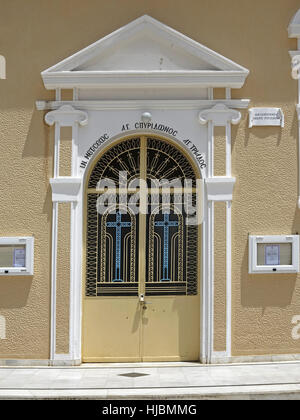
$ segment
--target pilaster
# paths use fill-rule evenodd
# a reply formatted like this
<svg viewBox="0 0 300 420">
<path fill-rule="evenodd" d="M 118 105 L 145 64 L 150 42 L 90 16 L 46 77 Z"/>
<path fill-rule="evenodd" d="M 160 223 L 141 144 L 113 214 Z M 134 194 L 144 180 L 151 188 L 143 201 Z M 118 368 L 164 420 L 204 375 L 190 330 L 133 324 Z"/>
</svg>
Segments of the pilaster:
<svg viewBox="0 0 300 420">
<path fill-rule="evenodd" d="M 229 108 L 223 103 L 219 103 L 211 108 L 201 111 L 199 115 L 200 124 L 204 125 L 208 124 L 208 176 L 205 181 L 208 205 L 207 222 L 207 226 L 206 231 L 208 252 L 206 264 L 207 266 L 206 286 L 207 292 L 207 300 L 203 306 L 205 310 L 203 317 L 206 321 L 206 326 L 203 325 L 207 335 L 203 341 L 207 343 L 205 351 L 207 355 L 207 362 L 211 363 L 220 356 L 219 352 L 214 352 L 214 202 L 226 202 L 226 350 L 222 356 L 231 357 L 231 300 L 232 302 L 231 278 L 231 207 L 233 195 L 233 191 L 236 179 L 231 174 L 231 124 L 238 124 L 241 119 L 241 113 L 234 109 Z M 215 177 L 214 172 L 214 127 L 225 127 L 226 133 L 226 173 L 222 176 Z"/>
<path fill-rule="evenodd" d="M 70 105 L 64 105 L 59 108 L 46 114 L 45 118 L 45 122 L 51 126 L 55 125 L 54 166 L 54 173 L 50 183 L 52 190 L 53 211 L 52 220 L 52 251 L 51 264 L 52 268 L 51 273 L 51 341 L 50 358 L 53 365 L 61 362 L 61 360 L 77 363 L 80 358 L 81 349 L 80 346 L 80 321 L 81 307 L 80 303 L 81 285 L 80 269 L 78 272 L 78 265 L 81 261 L 77 251 L 77 242 L 81 240 L 81 234 L 75 221 L 78 219 L 78 214 L 81 210 L 78 205 L 81 192 L 82 180 L 78 175 L 78 167 L 77 163 L 78 155 L 78 127 L 86 125 L 88 121 L 88 116 L 86 112 L 74 108 Z M 70 301 L 69 324 L 69 354 L 56 354 L 56 295 L 57 273 L 57 252 L 58 220 L 58 211 L 59 203 L 67 203 L 71 203 L 70 274 Z M 61 177 L 59 173 L 60 145 L 61 127 L 72 127 L 72 170 L 70 177 Z"/>
</svg>

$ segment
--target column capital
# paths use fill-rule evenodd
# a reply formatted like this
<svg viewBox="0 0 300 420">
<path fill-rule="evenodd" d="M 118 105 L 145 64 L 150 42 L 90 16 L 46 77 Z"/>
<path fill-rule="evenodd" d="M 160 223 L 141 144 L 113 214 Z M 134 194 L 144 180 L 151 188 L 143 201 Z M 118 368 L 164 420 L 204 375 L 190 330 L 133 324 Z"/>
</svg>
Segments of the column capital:
<svg viewBox="0 0 300 420">
<path fill-rule="evenodd" d="M 300 51 L 291 51 L 290 53 L 292 61 L 291 63 L 292 67 L 292 78 L 296 80 L 299 80 L 300 78 Z"/>
<path fill-rule="evenodd" d="M 216 126 L 226 126 L 228 122 L 236 125 L 240 122 L 241 118 L 241 114 L 239 111 L 229 108 L 223 103 L 218 103 L 213 107 L 209 109 L 204 110 L 199 113 L 199 118 L 200 124 L 204 125 L 211 121 Z"/>
<path fill-rule="evenodd" d="M 52 201 L 61 203 L 66 202 L 78 202 L 82 184 L 82 179 L 78 177 L 59 177 L 50 179 L 50 183 L 52 191 Z"/>
<path fill-rule="evenodd" d="M 205 182 L 207 190 L 207 195 L 208 201 L 232 201 L 233 197 L 233 192 L 236 181 L 236 178 L 232 177 L 212 177 L 207 179 L 206 177 Z"/>
<path fill-rule="evenodd" d="M 85 112 L 74 108 L 70 105 L 63 105 L 56 110 L 48 112 L 45 116 L 45 122 L 51 126 L 55 123 L 59 123 L 61 127 L 65 127 L 72 126 L 76 123 L 82 126 L 86 125 L 88 121 L 88 114 Z"/>
</svg>

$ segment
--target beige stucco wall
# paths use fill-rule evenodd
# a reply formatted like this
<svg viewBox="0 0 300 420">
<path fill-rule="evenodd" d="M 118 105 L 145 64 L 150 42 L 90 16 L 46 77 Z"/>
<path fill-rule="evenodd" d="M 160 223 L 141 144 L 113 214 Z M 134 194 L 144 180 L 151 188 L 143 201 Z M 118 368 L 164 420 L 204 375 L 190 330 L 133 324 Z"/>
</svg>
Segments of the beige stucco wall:
<svg viewBox="0 0 300 420">
<path fill-rule="evenodd" d="M 300 315 L 300 278 L 292 275 L 264 276 L 248 276 L 248 234 L 288 234 L 300 232 L 300 214 L 296 207 L 297 199 L 297 122 L 295 110 L 297 83 L 290 77 L 290 59 L 287 51 L 296 49 L 296 41 L 287 39 L 287 25 L 299 6 L 299 0 L 185 0 L 109 0 L 25 0 L 0 0 L 0 53 L 7 59 L 7 80 L 0 80 L 0 236 L 35 235 L 35 273 L 33 278 L 0 278 L 0 315 L 5 316 L 7 323 L 7 339 L 0 341 L 0 358 L 49 358 L 50 309 L 51 196 L 48 181 L 52 175 L 53 133 L 43 122 L 43 113 L 35 111 L 35 100 L 40 99 L 53 99 L 53 93 L 44 90 L 40 72 L 143 14 L 148 14 L 251 70 L 244 88 L 233 92 L 234 98 L 250 98 L 252 107 L 262 105 L 283 107 L 286 117 L 286 128 L 247 128 L 246 112 L 240 125 L 233 129 L 233 173 L 238 179 L 234 196 L 233 213 L 233 355 L 280 353 L 300 353 L 300 341 L 294 341 L 291 336 L 291 320 L 294 315 Z M 224 260 L 216 258 L 216 272 L 217 308 L 224 312 L 222 273 Z M 223 317 L 215 313 L 216 331 L 224 331 Z M 217 349 L 223 349 L 224 337 L 221 332 L 215 341 Z M 65 331 L 66 316 L 62 315 L 60 331 Z M 220 229 L 220 237 L 217 246 L 224 241 L 224 229 Z M 61 345 L 64 350 L 67 344 L 61 337 Z M 68 293 L 64 284 L 65 299 Z"/>
</svg>

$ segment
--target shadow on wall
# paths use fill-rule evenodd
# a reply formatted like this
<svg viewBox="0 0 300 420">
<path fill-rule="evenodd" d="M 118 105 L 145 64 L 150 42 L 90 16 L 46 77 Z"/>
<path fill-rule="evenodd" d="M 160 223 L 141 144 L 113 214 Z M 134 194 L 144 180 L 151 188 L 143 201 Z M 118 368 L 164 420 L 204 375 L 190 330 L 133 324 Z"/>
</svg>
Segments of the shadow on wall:
<svg viewBox="0 0 300 420">
<path fill-rule="evenodd" d="M 279 146 L 282 140 L 283 134 L 287 135 L 283 129 L 279 127 L 256 127 L 248 128 L 248 118 L 244 110 L 242 113 L 242 120 L 244 119 L 246 120 L 245 131 L 243 132 L 244 138 L 244 146 L 248 147 L 250 139 L 266 140 L 268 138 L 274 139 L 277 138 L 277 142 L 276 146 Z M 288 135 L 293 138 L 298 142 L 298 116 L 296 110 L 293 115 L 293 118 L 290 130 Z M 239 133 L 241 133 L 241 128 L 238 124 L 237 126 L 232 126 L 232 149 L 234 149 L 235 145 L 239 140 Z M 284 113 L 287 114 L 287 112 Z"/>
<path fill-rule="evenodd" d="M 274 307 L 285 308 L 291 304 L 296 284 L 297 274 L 248 274 L 248 246 L 247 244 L 244 254 L 241 275 L 241 302 L 243 307 L 258 308 L 264 309 L 268 307 Z"/>
<path fill-rule="evenodd" d="M 265 140 L 269 138 L 272 139 L 277 140 L 276 146 L 278 147 L 280 144 L 282 140 L 282 129 L 279 127 L 252 127 L 251 129 L 247 128 L 246 130 L 245 141 L 245 146 L 246 148 L 249 144 L 250 138 L 251 138 L 255 140 Z"/>
<path fill-rule="evenodd" d="M 33 108 L 31 115 L 31 119 L 28 130 L 27 135 L 26 141 L 24 147 L 22 156 L 23 158 L 30 157 L 40 157 L 48 160 L 50 158 L 53 156 L 52 148 L 50 138 L 51 140 L 51 128 L 46 125 L 44 121 L 44 113 Z"/>
<path fill-rule="evenodd" d="M 47 214 L 47 221 L 50 223 L 52 223 L 52 190 L 48 179 L 48 186 L 47 191 L 44 202 L 43 209 L 43 213 L 46 214 Z"/>
<path fill-rule="evenodd" d="M 293 225 L 293 234 L 297 234 L 300 235 L 300 209 L 298 207 L 298 197 L 295 197 L 296 204 L 294 220 Z M 299 172 L 299 169 L 298 170 Z"/>
<path fill-rule="evenodd" d="M 256 140 L 261 144 L 260 140 L 265 140 L 269 138 L 276 140 L 276 145 L 277 147 L 281 144 L 283 132 L 281 128 L 277 127 L 253 127 L 250 129 L 247 124 L 244 133 L 243 132 L 244 138 L 244 147 L 248 147 L 251 139 Z M 239 140 L 239 126 L 232 126 L 232 149 L 234 150 L 236 142 L 240 141 Z M 294 129 L 292 134 L 295 136 Z M 294 128 L 294 124 L 293 127 Z"/>
<path fill-rule="evenodd" d="M 45 189 L 43 195 L 45 198 L 43 208 L 43 213 L 48 215 L 46 216 L 49 223 L 52 218 L 52 207 L 51 188 L 48 180 L 52 177 L 53 155 L 53 149 L 54 135 L 51 130 L 44 122 L 44 114 L 38 110 L 33 110 L 22 154 L 23 159 L 29 158 L 31 157 L 43 159 L 42 174 L 37 172 L 32 174 L 38 178 L 36 181 L 40 184 L 41 190 Z"/>
<path fill-rule="evenodd" d="M 21 308 L 26 306 L 27 304 L 29 293 L 30 292 L 33 278 L 31 276 L 27 277 L 23 276 L 16 277 L 2 277 L 0 283 L 0 309 L 6 309 Z"/>
</svg>

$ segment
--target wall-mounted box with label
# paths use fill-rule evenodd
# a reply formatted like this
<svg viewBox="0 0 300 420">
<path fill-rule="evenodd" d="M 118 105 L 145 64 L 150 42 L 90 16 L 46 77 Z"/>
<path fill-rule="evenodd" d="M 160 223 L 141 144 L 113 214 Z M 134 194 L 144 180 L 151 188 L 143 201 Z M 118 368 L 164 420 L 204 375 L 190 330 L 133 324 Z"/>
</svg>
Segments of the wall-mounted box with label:
<svg viewBox="0 0 300 420">
<path fill-rule="evenodd" d="M 262 274 L 299 273 L 299 235 L 265 236 L 253 236 L 249 235 L 249 273 L 251 274 L 258 273 Z"/>
<path fill-rule="evenodd" d="M 24 276 L 29 275 L 33 275 L 34 257 L 34 237 L 0 237 L 0 276 L 13 276 L 20 275 Z"/>
<path fill-rule="evenodd" d="M 283 128 L 285 124 L 285 119 L 284 114 L 281 108 L 249 108 L 249 128 L 256 126 L 278 126 Z"/>
</svg>

